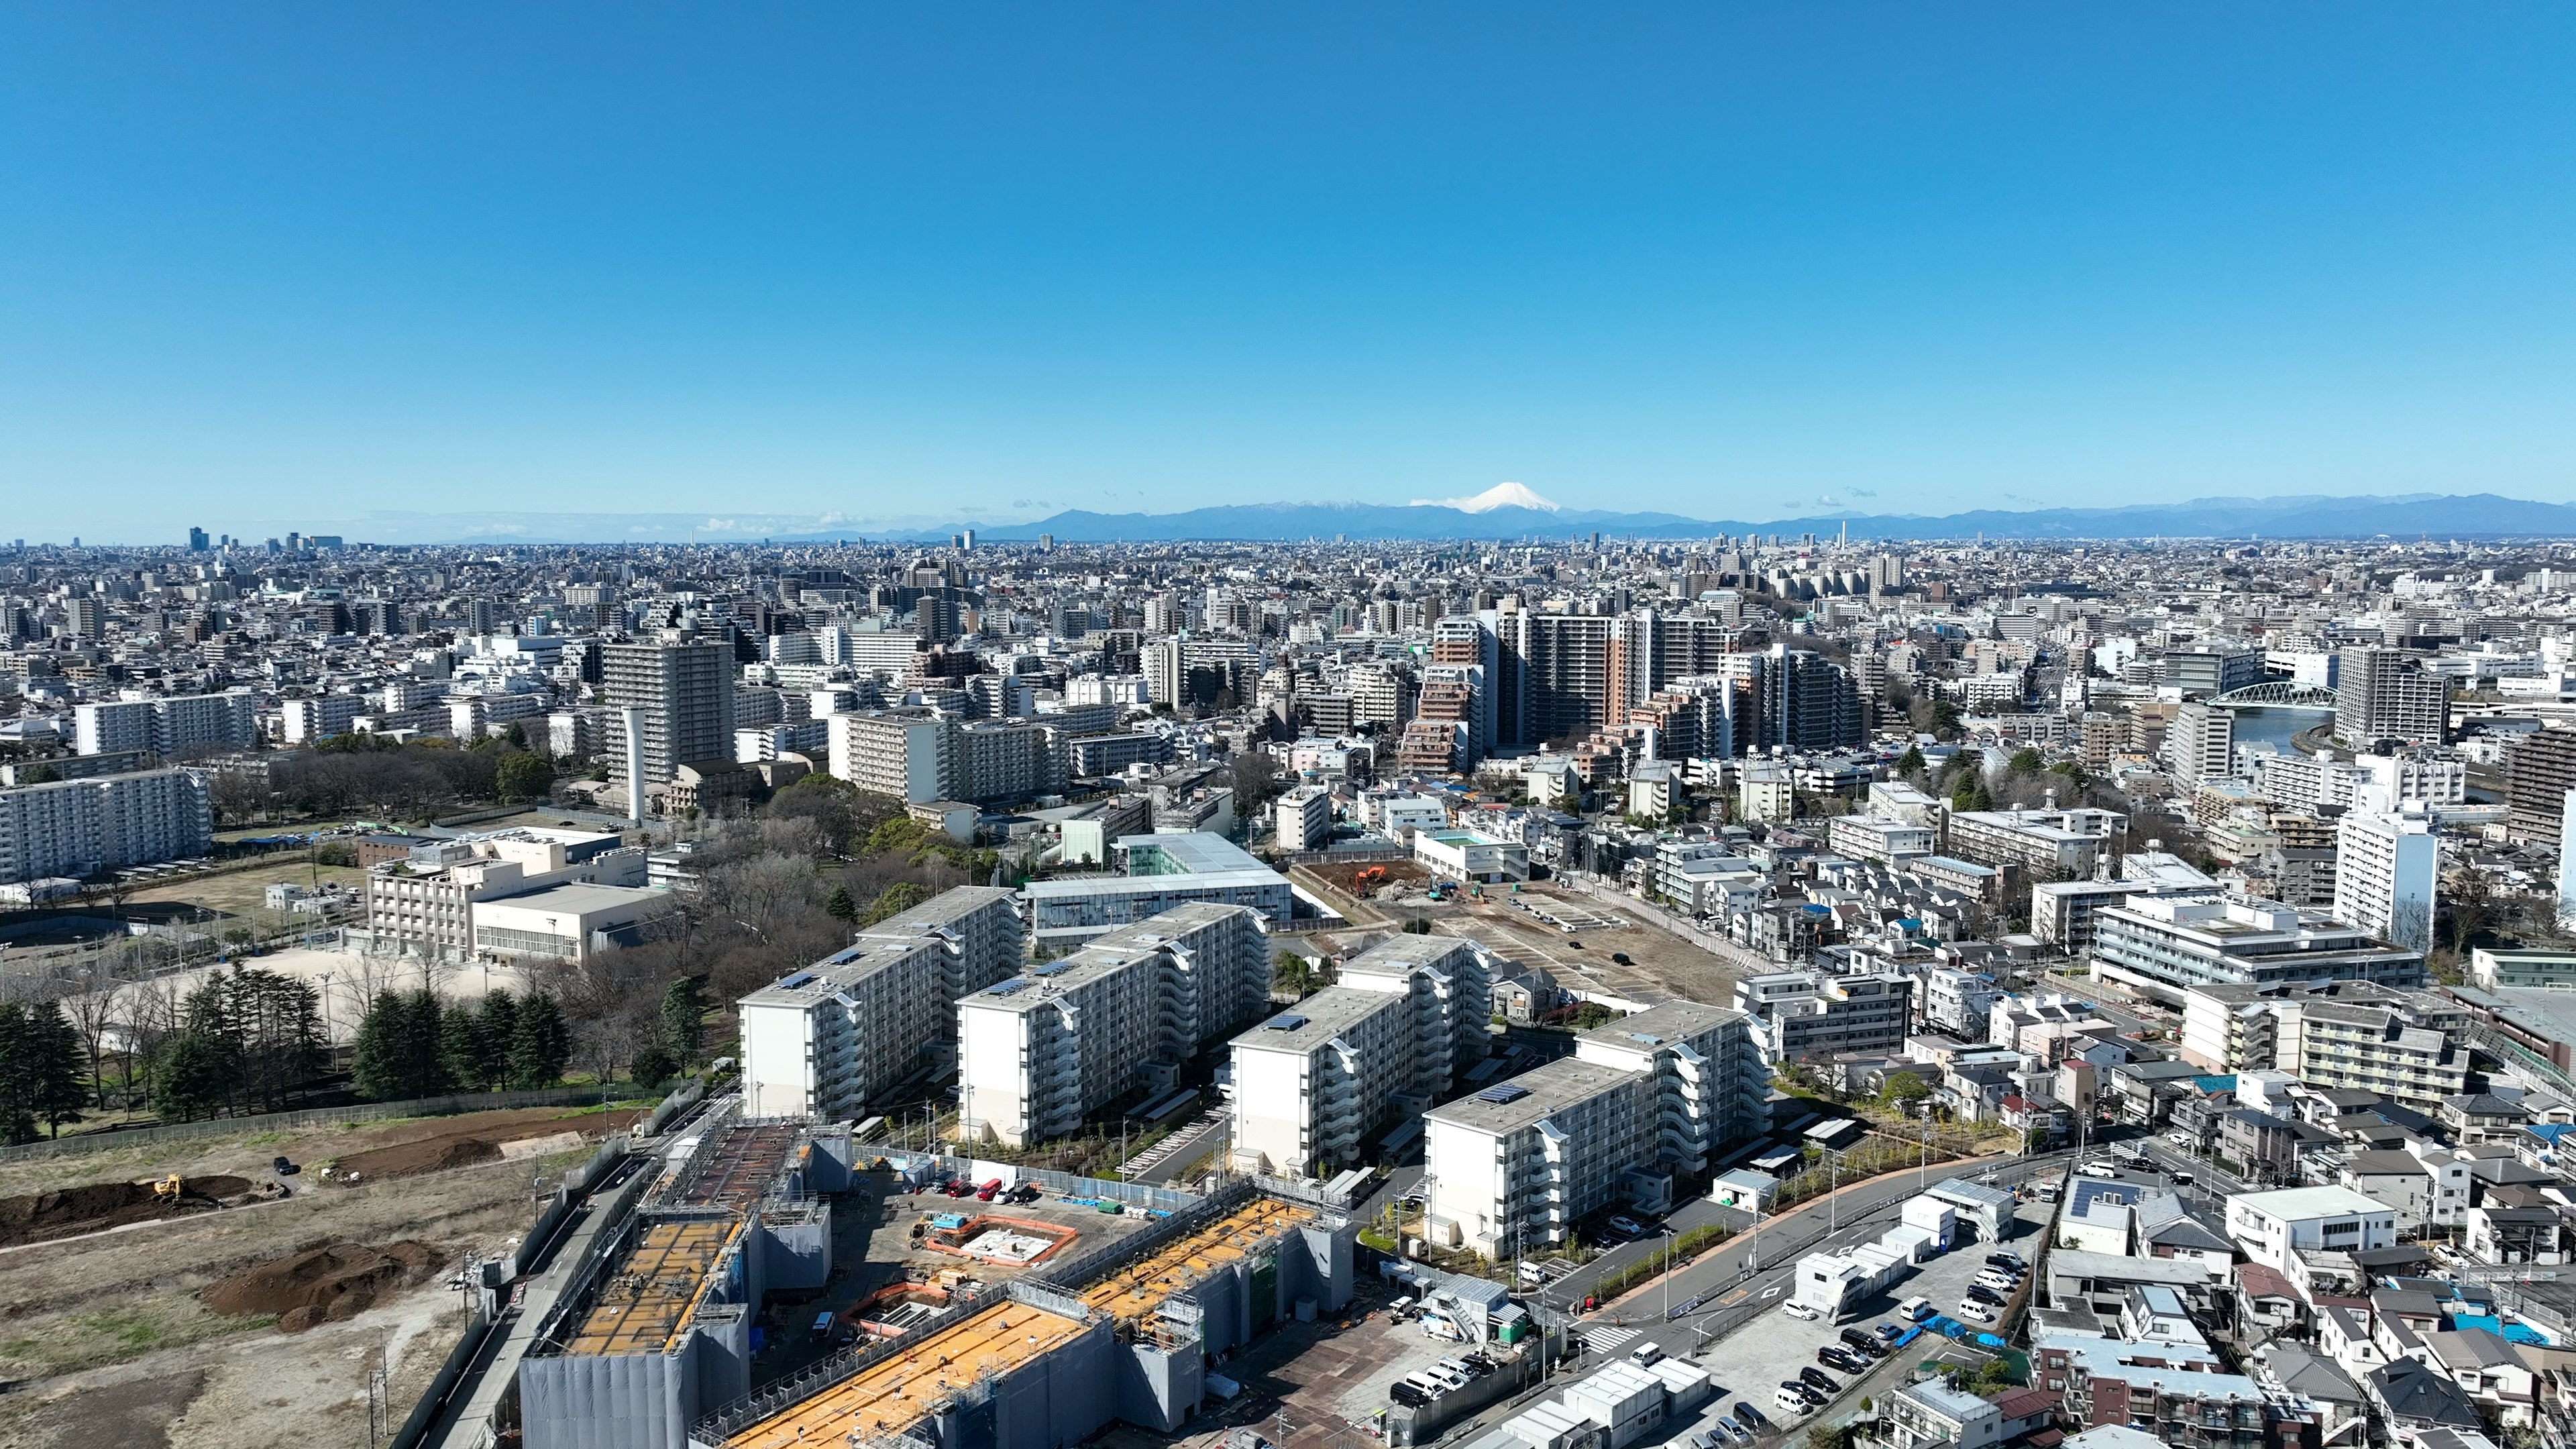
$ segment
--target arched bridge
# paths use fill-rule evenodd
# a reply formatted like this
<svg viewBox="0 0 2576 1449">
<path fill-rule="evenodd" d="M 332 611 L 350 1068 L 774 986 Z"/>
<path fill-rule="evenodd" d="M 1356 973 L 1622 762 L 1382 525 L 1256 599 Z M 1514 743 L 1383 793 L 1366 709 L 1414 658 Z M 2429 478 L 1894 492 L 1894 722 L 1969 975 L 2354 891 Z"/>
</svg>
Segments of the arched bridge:
<svg viewBox="0 0 2576 1449">
<path fill-rule="evenodd" d="M 2271 680 L 2215 695 L 2207 702 L 2216 706 L 2251 706 L 2266 705 L 2331 708 L 2337 704 L 2337 692 L 2319 686 L 2287 680 Z"/>
</svg>

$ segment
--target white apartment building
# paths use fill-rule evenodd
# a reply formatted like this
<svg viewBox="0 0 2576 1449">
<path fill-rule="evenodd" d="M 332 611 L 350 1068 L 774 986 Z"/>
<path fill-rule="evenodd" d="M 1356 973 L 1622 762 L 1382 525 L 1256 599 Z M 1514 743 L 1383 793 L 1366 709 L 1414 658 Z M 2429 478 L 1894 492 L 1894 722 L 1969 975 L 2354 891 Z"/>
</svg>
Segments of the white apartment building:
<svg viewBox="0 0 2576 1449">
<path fill-rule="evenodd" d="M 1330 837 L 1333 827 L 1333 806 L 1330 792 L 1322 786 L 1298 786 L 1284 793 L 1274 804 L 1277 848 L 1289 851 L 1321 850 Z"/>
<path fill-rule="evenodd" d="M 986 1138 L 1017 1147 L 1077 1130 L 1091 1114 L 1148 1085 L 1149 1066 L 1178 1063 L 1242 1027 L 1268 1004 L 1269 944 L 1258 913 L 1239 905 L 1189 904 L 1099 936 L 1073 954 L 967 995 L 957 1002 L 961 1122 L 971 1139 Z"/>
<path fill-rule="evenodd" d="M 2419 812 L 2367 811 L 2357 807 L 2338 824 L 2334 916 L 2395 944 L 2419 951 L 2431 949 L 2439 852 L 2430 816 Z"/>
<path fill-rule="evenodd" d="M 2177 779 L 2187 782 L 2224 777 L 2231 773 L 2234 713 L 2230 710 L 2195 701 L 2183 704 L 2168 729 L 2164 747 L 2165 764 Z"/>
<path fill-rule="evenodd" d="M 206 780 L 188 770 L 162 769 L 0 788 L 0 883 L 16 883 L 52 877 L 84 877 L 111 869 L 203 856 L 211 847 L 212 813 Z"/>
<path fill-rule="evenodd" d="M 2420 987 L 2426 978 L 2422 952 L 2382 944 L 2365 930 L 2336 920 L 2307 918 L 2280 903 L 2228 897 L 2214 892 L 2134 895 L 2118 905 L 2099 908 L 2091 960 L 2095 978 L 2159 1003 L 2180 1007 L 2189 988 L 2206 983 L 2262 984 L 2283 981 L 2363 980 L 2398 988 Z"/>
<path fill-rule="evenodd" d="M 2392 989 L 2361 980 L 2322 983 L 2288 982 L 2265 985 L 2204 984 L 2185 993 L 2180 1053 L 2185 1060 L 2210 1072 L 2285 1071 L 2318 1090 L 2361 1089 L 2427 1113 L 2467 1088 L 2469 1014 L 2464 1007 L 2426 992 Z"/>
<path fill-rule="evenodd" d="M 741 1067 L 747 1116 L 809 1116 L 825 1120 L 855 1120 L 870 1101 L 891 1090 L 956 1041 L 956 1001 L 1010 977 L 1022 965 L 1026 934 L 1012 890 L 963 886 L 862 931 L 850 947 L 743 997 L 739 1001 Z"/>
<path fill-rule="evenodd" d="M 2396 1241 L 2396 1214 L 2391 1207 L 2346 1187 L 2331 1185 L 2242 1194 L 2226 1199 L 2226 1230 L 2252 1261 L 2263 1263 L 2304 1284 L 2307 1276 L 2296 1259 L 2300 1253 L 2324 1250 L 2347 1252 L 2393 1247 Z"/>
<path fill-rule="evenodd" d="M 311 743 L 347 732 L 360 714 L 370 712 L 366 697 L 354 694 L 336 694 L 283 700 L 281 707 L 282 736 L 287 743 Z"/>
<path fill-rule="evenodd" d="M 1936 832 L 1928 826 L 1874 815 L 1838 816 L 1828 820 L 1828 847 L 1838 855 L 1893 864 L 1903 857 L 1931 854 L 1936 846 Z"/>
<path fill-rule="evenodd" d="M 2032 809 L 1952 813 L 1948 827 L 1947 854 L 1975 863 L 1996 866 L 2019 865 L 2064 879 L 2093 875 L 2096 859 L 2115 835 L 2127 832 L 2127 816 L 2116 812 L 2085 808 L 2081 809 Z"/>
<path fill-rule="evenodd" d="M 1890 971 L 1840 976 L 1807 971 L 1769 974 L 1737 981 L 1734 1007 L 1755 1019 L 1752 1029 L 1766 1067 L 1840 1053 L 1889 1050 L 1901 1046 L 1913 1027 L 1913 978 Z"/>
<path fill-rule="evenodd" d="M 953 723 L 926 710 L 902 709 L 840 713 L 828 717 L 829 772 L 863 790 L 917 804 L 956 797 L 958 773 Z"/>
<path fill-rule="evenodd" d="M 234 747 L 250 745 L 257 737 L 256 699 L 246 691 L 221 694 L 79 704 L 75 709 L 75 752 L 84 755 L 143 749 L 166 756 L 197 747 Z"/>
<path fill-rule="evenodd" d="M 2336 760 L 2330 752 L 2320 750 L 2313 755 L 2281 753 L 2250 753 L 2250 771 L 2256 791 L 2264 799 L 2288 808 L 2312 811 L 2322 805 L 2350 805 L 2357 790 L 2371 779 L 2371 773 L 2359 764 Z"/>
<path fill-rule="evenodd" d="M 1674 1173 L 1701 1171 L 1717 1145 L 1764 1129 L 1767 1080 L 1744 1013 L 1690 1002 L 1671 1002 L 1581 1035 L 1575 1056 L 1550 1063 L 1425 1113 L 1427 1162 L 1425 1189 L 1432 1236 L 1495 1257 L 1564 1242 L 1576 1221 L 1618 1199 L 1658 1209 L 1669 1201 Z"/>
<path fill-rule="evenodd" d="M 1394 1117 L 1423 1111 L 1446 1095 L 1455 1076 L 1486 1056 L 1491 1000 L 1490 974 L 1479 951 L 1467 941 L 1400 936 L 1345 963 L 1338 984 L 1310 996 L 1233 1041 L 1233 1136 L 1235 1163 L 1243 1171 L 1303 1174 L 1327 1164 L 1350 1164 L 1369 1157 L 1376 1131 Z"/>
</svg>

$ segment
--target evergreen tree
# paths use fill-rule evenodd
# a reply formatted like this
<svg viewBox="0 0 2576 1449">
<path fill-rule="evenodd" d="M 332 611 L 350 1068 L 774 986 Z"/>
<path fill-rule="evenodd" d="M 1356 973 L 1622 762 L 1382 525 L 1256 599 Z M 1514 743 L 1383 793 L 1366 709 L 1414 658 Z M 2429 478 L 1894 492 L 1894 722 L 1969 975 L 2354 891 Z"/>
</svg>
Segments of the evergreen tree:
<svg viewBox="0 0 2576 1449">
<path fill-rule="evenodd" d="M 404 1075 L 399 1041 L 404 1013 L 399 993 L 389 990 L 380 991 L 358 1025 L 353 1056 L 353 1088 L 358 1096 L 375 1100 L 394 1100 L 403 1096 Z"/>
<path fill-rule="evenodd" d="M 442 1038 L 442 1012 L 434 995 L 425 988 L 406 993 L 382 991 L 360 1023 L 354 1061 L 355 1089 L 359 1095 L 376 1100 L 401 1100 L 438 1095 L 450 1089 Z"/>
<path fill-rule="evenodd" d="M 515 1010 L 509 1062 L 509 1087 L 514 1090 L 531 1090 L 551 1086 L 559 1081 L 570 1056 L 569 1034 L 552 998 L 541 992 L 533 992 L 519 1002 Z"/>
<path fill-rule="evenodd" d="M 844 922 L 852 921 L 857 916 L 858 908 L 846 884 L 836 884 L 827 898 L 824 908 L 827 915 Z"/>
<path fill-rule="evenodd" d="M 445 1074 L 455 1089 L 469 1091 L 481 1089 L 482 1031 L 479 1015 L 473 1007 L 462 1003 L 450 1003 L 442 1011 L 439 1030 L 440 1053 Z"/>
<path fill-rule="evenodd" d="M 668 1050 L 658 1044 L 649 1044 L 636 1054 L 631 1067 L 631 1075 L 634 1085 L 639 1088 L 649 1088 L 678 1075 L 680 1068 Z"/>
<path fill-rule="evenodd" d="M 696 1063 L 703 1045 L 705 1004 L 701 978 L 682 977 L 672 983 L 663 996 L 660 1009 L 663 1043 L 671 1057 L 684 1067 Z"/>
<path fill-rule="evenodd" d="M 475 1015 L 475 1035 L 476 1051 L 473 1074 L 467 1079 L 474 1090 L 501 1090 L 507 1081 L 516 1001 L 507 991 L 496 989 L 488 992 Z"/>
<path fill-rule="evenodd" d="M 56 1001 L 48 1001 L 26 1009 L 32 1053 L 30 1108 L 57 1137 L 62 1123 L 77 1120 L 89 1097 L 81 1074 L 82 1052 L 78 1034 Z"/>
<path fill-rule="evenodd" d="M 216 1114 L 239 1088 L 236 1061 L 218 1040 L 198 1031 L 181 1031 L 163 1042 L 156 1063 L 159 1114 L 166 1119 L 186 1120 Z"/>
<path fill-rule="evenodd" d="M 1905 752 L 1896 763 L 1895 770 L 1900 777 L 1911 778 L 1920 774 L 1926 769 L 1927 763 L 1917 745 L 1909 744 Z"/>
<path fill-rule="evenodd" d="M 15 1002 L 0 1002 L 0 1140 L 14 1145 L 36 1139 L 35 1082 L 37 1075 L 33 1039 L 34 1033 L 23 1006 Z"/>
</svg>

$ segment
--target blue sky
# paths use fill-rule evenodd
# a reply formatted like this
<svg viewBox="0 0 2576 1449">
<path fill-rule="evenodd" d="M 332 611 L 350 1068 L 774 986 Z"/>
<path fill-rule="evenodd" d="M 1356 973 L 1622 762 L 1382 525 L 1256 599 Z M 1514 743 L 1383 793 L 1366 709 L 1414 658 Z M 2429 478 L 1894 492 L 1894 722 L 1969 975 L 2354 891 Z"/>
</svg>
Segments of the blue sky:
<svg viewBox="0 0 2576 1449">
<path fill-rule="evenodd" d="M 2560 6 L 1557 6 L 51 6 L 15 7 L 0 22 L 0 453 L 13 533 L 137 538 L 408 511 L 768 512 L 1021 522 L 1064 507 L 1162 511 L 1207 503 L 1461 496 L 1513 479 L 1565 504 L 1725 517 L 2111 503 L 2215 494 L 2472 491 L 2574 500 L 2576 12 Z"/>
</svg>

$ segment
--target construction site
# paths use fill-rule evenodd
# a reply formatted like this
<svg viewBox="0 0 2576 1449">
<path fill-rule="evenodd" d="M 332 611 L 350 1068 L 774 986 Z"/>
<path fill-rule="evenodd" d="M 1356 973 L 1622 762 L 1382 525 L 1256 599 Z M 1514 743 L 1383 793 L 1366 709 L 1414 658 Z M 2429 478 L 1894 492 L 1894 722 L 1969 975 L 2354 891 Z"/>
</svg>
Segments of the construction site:
<svg viewBox="0 0 2576 1449">
<path fill-rule="evenodd" d="M 1048 1190 L 1008 1169 L 951 1159 L 874 1154 L 852 1144 L 847 1127 L 738 1119 L 725 1107 L 667 1150 L 625 1217 L 539 1326 L 495 1427 L 515 1425 L 528 1449 L 660 1449 L 864 1440 L 964 1449 L 1071 1444 L 1118 1420 L 1168 1433 L 1197 1412 L 1211 1363 L 1277 1320 L 1333 1313 L 1350 1298 L 1353 1227 L 1322 1207 L 1234 1189 L 1207 1200 L 1155 1189 L 1132 1190 L 1168 1205 L 1131 1205 L 1089 1195 L 1069 1179 Z M 1011 1197 L 1007 1212 L 945 1212 L 948 1198 L 988 1171 L 981 1198 Z"/>
<path fill-rule="evenodd" d="M 508 1255 L 563 1172 L 636 1117 L 635 1112 L 538 1108 L 160 1141 L 143 1137 L 88 1152 L 0 1164 L 0 1431 L 9 1449 L 84 1449 L 90 1445 L 180 1442 L 217 1449 L 275 1444 L 283 1423 L 317 1443 L 363 1442 L 369 1421 L 396 1420 L 430 1382 L 457 1331 L 460 1295 L 440 1285 L 469 1261 Z"/>
</svg>

